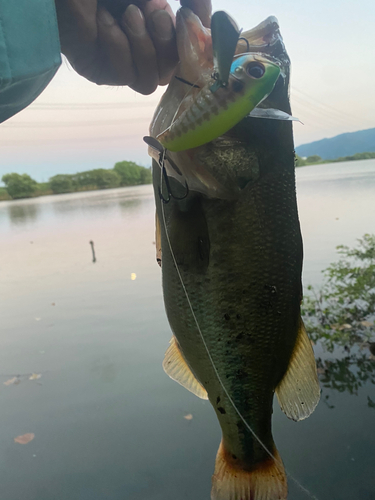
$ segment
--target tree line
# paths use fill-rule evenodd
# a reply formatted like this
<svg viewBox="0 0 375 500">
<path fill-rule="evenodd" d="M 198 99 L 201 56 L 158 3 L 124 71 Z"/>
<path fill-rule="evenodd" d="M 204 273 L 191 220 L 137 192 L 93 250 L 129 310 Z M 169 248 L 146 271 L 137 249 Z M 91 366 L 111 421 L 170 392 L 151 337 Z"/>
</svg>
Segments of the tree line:
<svg viewBox="0 0 375 500">
<path fill-rule="evenodd" d="M 339 162 L 355 161 L 367 159 L 371 159 L 375 158 L 375 152 L 364 152 L 362 153 L 357 153 L 351 156 L 341 157 L 334 159 L 330 160 L 326 160 L 322 159 L 319 155 L 311 155 L 306 158 L 302 158 L 296 154 L 296 158 L 295 163 L 296 167 L 322 163 L 324 164 L 328 163 Z"/>
<path fill-rule="evenodd" d="M 129 161 L 123 161 L 115 164 L 113 169 L 95 169 L 73 174 L 59 174 L 51 177 L 47 183 L 38 183 L 27 174 L 10 173 L 2 176 L 2 180 L 5 185 L 5 193 L 13 199 L 33 197 L 50 194 L 58 194 L 91 190 L 107 189 L 119 187 L 131 186 L 145 184 L 150 184 L 152 181 L 151 169 L 140 166 L 133 162 Z"/>
</svg>

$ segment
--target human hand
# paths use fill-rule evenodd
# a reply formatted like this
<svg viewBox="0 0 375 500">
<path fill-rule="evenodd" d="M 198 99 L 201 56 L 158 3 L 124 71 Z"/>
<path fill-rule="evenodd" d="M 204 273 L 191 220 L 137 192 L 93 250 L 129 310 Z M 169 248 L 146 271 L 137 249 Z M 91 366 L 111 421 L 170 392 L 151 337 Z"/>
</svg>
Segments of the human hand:
<svg viewBox="0 0 375 500">
<path fill-rule="evenodd" d="M 150 94 L 160 85 L 167 84 L 178 60 L 174 25 L 175 19 L 167 0 L 134 0 L 130 6 L 131 0 L 55 0 L 58 19 L 61 48 L 63 53 L 77 72 L 89 80 L 100 85 L 127 85 L 142 94 Z M 201 19 L 204 25 L 209 25 L 211 12 L 211 0 L 181 0 L 181 5 L 192 9 Z"/>
</svg>

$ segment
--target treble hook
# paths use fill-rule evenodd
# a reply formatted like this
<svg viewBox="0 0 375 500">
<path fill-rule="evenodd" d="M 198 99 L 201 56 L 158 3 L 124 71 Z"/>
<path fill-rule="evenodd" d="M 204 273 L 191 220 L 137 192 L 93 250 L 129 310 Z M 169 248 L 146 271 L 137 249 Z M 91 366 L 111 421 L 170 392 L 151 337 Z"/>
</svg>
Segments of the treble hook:
<svg viewBox="0 0 375 500">
<path fill-rule="evenodd" d="M 248 40 L 244 37 L 240 37 L 238 40 L 238 41 L 242 40 L 246 42 L 247 46 L 247 52 L 250 52 L 250 45 Z"/>
<path fill-rule="evenodd" d="M 186 193 L 182 197 L 178 197 L 173 194 L 170 185 L 168 177 L 165 166 L 165 160 L 167 160 L 178 175 L 182 176 L 182 173 L 176 164 L 171 158 L 167 156 L 167 151 L 159 141 L 153 137 L 145 136 L 143 139 L 149 147 L 150 146 L 155 152 L 156 150 L 159 154 L 158 164 L 162 171 L 162 179 L 164 179 L 165 184 L 167 188 L 168 198 L 164 198 L 162 191 L 162 180 L 159 189 L 159 195 L 161 200 L 165 203 L 169 203 L 172 198 L 176 200 L 182 200 L 186 198 L 189 193 L 189 189 L 188 185 L 185 180 Z"/>
<path fill-rule="evenodd" d="M 165 164 L 165 150 L 160 154 L 159 161 L 159 165 L 161 168 L 164 181 L 167 188 L 168 198 L 164 198 L 163 194 L 162 193 L 162 184 L 159 188 L 159 195 L 162 202 L 166 204 L 169 203 L 172 198 L 176 200 L 182 200 L 186 198 L 188 196 L 189 192 L 189 187 L 185 180 L 185 184 L 186 192 L 182 197 L 178 197 L 173 194 L 170 185 L 168 176 L 166 171 Z"/>
</svg>

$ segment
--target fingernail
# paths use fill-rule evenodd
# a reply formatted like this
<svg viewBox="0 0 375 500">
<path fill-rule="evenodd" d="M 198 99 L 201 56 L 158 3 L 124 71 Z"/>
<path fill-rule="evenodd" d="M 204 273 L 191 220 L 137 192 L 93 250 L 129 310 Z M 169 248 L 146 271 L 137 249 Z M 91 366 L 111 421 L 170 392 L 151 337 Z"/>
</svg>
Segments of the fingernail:
<svg viewBox="0 0 375 500">
<path fill-rule="evenodd" d="M 168 13 L 164 10 L 158 10 L 153 13 L 151 18 L 152 22 L 152 26 L 154 31 L 158 38 L 163 40 L 168 41 L 172 39 L 174 35 L 174 28 L 172 19 Z"/>
<path fill-rule="evenodd" d="M 124 24 L 126 29 L 130 31 L 134 36 L 143 36 L 146 32 L 145 23 L 143 15 L 140 9 L 134 4 L 129 5 L 124 14 L 122 19 L 122 23 Z"/>
<path fill-rule="evenodd" d="M 103 8 L 104 9 L 99 10 L 98 14 L 98 18 L 99 22 L 103 24 L 108 26 L 112 26 L 115 22 L 115 21 L 113 17 L 107 10 Z"/>
</svg>

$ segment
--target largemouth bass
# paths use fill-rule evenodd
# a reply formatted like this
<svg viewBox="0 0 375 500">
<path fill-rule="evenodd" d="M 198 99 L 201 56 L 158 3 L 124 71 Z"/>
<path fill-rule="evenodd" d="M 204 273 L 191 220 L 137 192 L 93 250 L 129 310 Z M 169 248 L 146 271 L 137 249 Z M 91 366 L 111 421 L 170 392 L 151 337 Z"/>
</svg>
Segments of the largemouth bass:
<svg viewBox="0 0 375 500">
<path fill-rule="evenodd" d="M 271 429 L 272 404 L 275 392 L 282 409 L 290 419 L 300 420 L 309 416 L 317 405 L 320 393 L 313 351 L 300 317 L 302 256 L 302 243 L 296 202 L 293 140 L 290 122 L 245 118 L 232 131 L 204 145 L 184 151 L 151 153 L 159 162 L 153 162 L 153 179 L 157 212 L 157 250 L 162 263 L 162 278 L 165 307 L 173 335 L 162 366 L 169 376 L 198 396 L 209 400 L 215 410 L 223 434 L 217 457 L 212 483 L 212 500 L 278 500 L 287 498 L 287 483 L 284 468 L 273 440 Z M 177 18 L 177 38 L 180 61 L 176 74 L 156 111 L 149 134 L 155 139 L 172 124 L 177 112 L 189 109 L 200 89 L 212 80 L 213 56 L 211 35 L 189 9 L 180 9 Z M 254 29 L 241 34 L 247 41 L 239 42 L 237 53 L 247 52 L 264 53 L 278 59 L 283 75 L 262 106 L 276 108 L 290 115 L 288 96 L 289 62 L 275 18 L 271 17 Z"/>
</svg>

